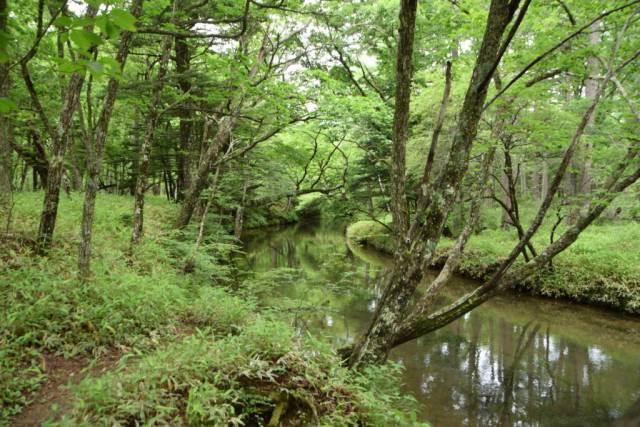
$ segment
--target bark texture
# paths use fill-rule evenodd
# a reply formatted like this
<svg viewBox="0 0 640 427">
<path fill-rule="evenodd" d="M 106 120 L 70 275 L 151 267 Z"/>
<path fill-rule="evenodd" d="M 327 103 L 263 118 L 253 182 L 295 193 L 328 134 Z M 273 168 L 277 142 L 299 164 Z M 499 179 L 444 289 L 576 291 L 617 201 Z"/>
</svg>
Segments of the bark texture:
<svg viewBox="0 0 640 427">
<path fill-rule="evenodd" d="M 87 175 L 84 198 L 83 213 L 81 225 L 78 261 L 79 274 L 82 279 L 86 279 L 90 274 L 90 268 L 92 248 L 92 231 L 97 193 L 99 188 L 99 178 L 109 126 L 119 86 L 119 79 L 110 78 L 107 85 L 99 118 L 94 131 L 89 128 L 86 143 L 86 169 Z M 122 34 L 116 59 L 120 66 L 121 71 L 124 70 L 130 47 L 134 37 L 132 32 L 126 31 Z M 131 14 L 137 18 L 142 13 L 143 0 L 135 0 L 131 7 Z M 90 122 L 87 127 L 91 128 Z"/>
<path fill-rule="evenodd" d="M 395 108 L 394 116 L 391 177 L 392 177 L 391 195 L 392 199 L 392 211 L 394 234 L 402 238 L 405 234 L 409 225 L 409 214 L 405 188 L 406 184 L 405 166 L 406 160 L 406 143 L 408 139 L 409 127 L 411 85 L 413 62 L 413 47 L 415 35 L 415 24 L 417 8 L 417 0 L 402 0 L 399 17 L 400 21 L 396 69 Z"/>
<path fill-rule="evenodd" d="M 12 178 L 11 174 L 12 166 L 12 146 L 11 142 L 12 136 L 11 122 L 7 114 L 0 114 L 0 228 L 0 234 L 8 230 L 10 226 L 12 206 Z M 7 98 L 9 94 L 10 81 L 9 78 L 9 64 L 6 62 L 0 64 L 0 98 Z M 7 0 L 0 0 L 0 32 L 6 33 L 7 29 L 8 7 Z"/>
<path fill-rule="evenodd" d="M 153 87 L 152 99 L 146 122 L 146 131 L 140 149 L 138 163 L 138 170 L 134 194 L 134 208 L 131 242 L 133 246 L 139 244 L 143 233 L 144 211 L 145 194 L 147 183 L 147 178 L 150 161 L 150 155 L 155 136 L 155 130 L 157 126 L 160 115 L 159 110 L 162 90 L 164 86 L 173 39 L 171 36 L 166 36 L 165 39 L 157 77 Z"/>
<path fill-rule="evenodd" d="M 392 346 L 396 329 L 406 315 L 411 297 L 433 258 L 445 222 L 459 194 L 461 182 L 468 168 L 470 150 L 477 131 L 478 122 L 483 109 L 488 87 L 499 61 L 508 44 L 509 38 L 503 43 L 502 38 L 519 5 L 519 1 L 492 0 L 483 39 L 462 108 L 459 113 L 453 140 L 448 159 L 438 177 L 432 185 L 422 187 L 415 218 L 394 255 L 394 265 L 387 277 L 384 291 L 369 328 L 350 353 L 348 365 L 356 368 L 367 363 L 385 361 Z M 403 1 L 402 8 L 411 6 Z M 406 12 L 400 11 L 401 16 Z"/>
<path fill-rule="evenodd" d="M 81 91 L 85 81 L 86 71 L 84 68 L 82 71 L 74 72 L 70 78 L 65 93 L 57 127 L 55 130 L 51 130 L 52 148 L 49 160 L 47 179 L 42 212 L 40 219 L 37 241 L 40 251 L 46 250 L 51 246 L 57 215 L 62 177 L 64 173 L 64 160 L 69 141 L 69 137 L 73 121 L 73 116 L 79 105 Z M 97 9 L 93 6 L 88 6 L 85 17 L 92 19 L 97 15 Z M 87 31 L 93 31 L 93 24 L 83 27 Z M 23 74 L 27 64 L 22 62 Z M 43 111 L 41 106 L 37 106 L 36 109 Z M 26 82 L 28 87 L 30 82 Z M 43 121 L 47 125 L 48 121 Z"/>
</svg>

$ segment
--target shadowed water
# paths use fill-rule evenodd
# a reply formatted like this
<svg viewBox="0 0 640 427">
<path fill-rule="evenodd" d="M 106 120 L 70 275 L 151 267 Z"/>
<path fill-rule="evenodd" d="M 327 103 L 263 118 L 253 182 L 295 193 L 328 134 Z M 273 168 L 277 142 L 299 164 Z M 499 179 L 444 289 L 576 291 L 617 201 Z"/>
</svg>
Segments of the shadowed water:
<svg viewBox="0 0 640 427">
<path fill-rule="evenodd" d="M 391 357 L 405 366 L 404 389 L 419 401 L 421 418 L 436 426 L 640 426 L 640 321 L 601 310 L 550 300 L 510 294 L 496 298 L 439 331 L 406 344 L 394 350 Z M 262 272 L 278 269 L 296 269 L 304 279 L 289 281 L 276 290 L 282 297 L 305 302 L 299 323 L 315 333 L 328 336 L 339 346 L 353 341 L 366 326 L 375 308 L 376 298 L 380 293 L 380 278 L 390 261 L 387 257 L 363 247 L 347 244 L 341 230 L 313 227 L 290 227 L 254 233 L 246 239 L 246 261 L 251 269 Z M 474 287 L 474 282 L 453 278 L 440 305 Z"/>
</svg>

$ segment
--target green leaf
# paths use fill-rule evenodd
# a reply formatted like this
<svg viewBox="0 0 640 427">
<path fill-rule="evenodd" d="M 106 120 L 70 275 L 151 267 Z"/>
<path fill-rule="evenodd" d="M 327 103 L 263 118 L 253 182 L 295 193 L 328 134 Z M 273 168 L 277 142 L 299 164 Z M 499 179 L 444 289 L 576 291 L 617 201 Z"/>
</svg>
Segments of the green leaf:
<svg viewBox="0 0 640 427">
<path fill-rule="evenodd" d="M 123 29 L 130 31 L 135 31 L 136 29 L 135 25 L 136 21 L 136 18 L 128 12 L 122 9 L 113 9 L 109 14 L 111 21 L 117 26 Z"/>
<path fill-rule="evenodd" d="M 9 112 L 17 108 L 17 106 L 13 101 L 8 98 L 6 98 L 2 97 L 1 99 L 0 97 L 0 113 L 4 114 Z"/>
<path fill-rule="evenodd" d="M 74 18 L 71 26 L 75 28 L 83 27 L 91 24 L 95 22 L 93 18 Z"/>
<path fill-rule="evenodd" d="M 106 57 L 107 58 L 102 58 L 99 60 L 102 65 L 105 73 L 111 76 L 116 76 L 120 74 L 120 64 L 116 60 L 112 58 Z"/>
<path fill-rule="evenodd" d="M 82 29 L 71 31 L 70 36 L 71 40 L 80 48 L 84 50 L 89 50 L 93 46 L 99 45 L 102 41 L 100 37 L 96 34 L 92 32 Z"/>
<path fill-rule="evenodd" d="M 120 29 L 106 16 L 101 16 L 96 19 L 96 24 L 100 30 L 106 37 L 110 39 L 118 36 Z"/>
<path fill-rule="evenodd" d="M 82 68 L 80 65 L 70 60 L 66 59 L 61 59 L 59 62 L 58 67 L 59 71 L 63 73 L 72 73 L 81 70 Z"/>
<path fill-rule="evenodd" d="M 61 16 L 57 18 L 56 18 L 54 22 L 54 25 L 62 27 L 72 27 L 74 23 L 73 19 L 67 16 Z"/>
</svg>

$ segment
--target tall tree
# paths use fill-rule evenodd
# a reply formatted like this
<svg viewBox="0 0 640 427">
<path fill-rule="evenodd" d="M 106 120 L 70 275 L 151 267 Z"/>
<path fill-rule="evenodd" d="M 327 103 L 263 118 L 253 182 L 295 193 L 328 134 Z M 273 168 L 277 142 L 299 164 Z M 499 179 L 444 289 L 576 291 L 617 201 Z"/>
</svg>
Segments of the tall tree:
<svg viewBox="0 0 640 427">
<path fill-rule="evenodd" d="M 51 244 L 56 222 L 61 184 L 64 171 L 64 159 L 69 143 L 69 136 L 73 122 L 73 116 L 78 107 L 81 92 L 88 68 L 83 67 L 73 72 L 63 94 L 62 104 L 59 114 L 58 123 L 55 128 L 51 125 L 38 96 L 29 71 L 29 62 L 36 54 L 38 45 L 47 30 L 42 25 L 42 12 L 43 6 L 42 1 L 39 6 L 39 22 L 33 47 L 20 61 L 22 76 L 31 98 L 33 106 L 43 123 L 51 142 L 51 153 L 49 160 L 44 196 L 43 208 L 40 220 L 37 239 L 40 250 L 47 250 Z M 85 59 L 90 59 L 96 46 L 95 39 L 88 34 L 93 34 L 94 19 L 99 9 L 94 5 L 88 5 L 84 17 L 87 24 L 82 27 L 83 33 L 79 33 L 78 40 L 81 45 L 79 52 L 80 56 Z"/>
<path fill-rule="evenodd" d="M 357 366 L 368 362 L 384 360 L 393 344 L 393 332 L 404 317 L 412 295 L 427 269 L 433 257 L 446 220 L 457 197 L 463 177 L 468 167 L 470 150 L 475 136 L 489 85 L 496 68 L 512 37 L 503 40 L 503 35 L 519 6 L 520 1 L 493 0 L 490 6 L 483 40 L 458 120 L 448 160 L 436 181 L 432 184 L 422 186 L 415 219 L 401 241 L 394 254 L 395 263 L 387 281 L 385 289 L 369 328 L 350 355 L 349 366 Z M 409 2 L 402 2 L 400 16 L 405 16 L 408 12 L 404 9 L 413 5 Z M 401 47 L 397 50 L 400 57 L 412 53 Z M 410 32 L 414 30 L 401 24 L 400 28 Z M 395 120 L 408 120 L 397 115 Z M 402 165 L 393 165 L 396 169 Z M 403 40 L 402 34 L 398 40 Z"/>
<path fill-rule="evenodd" d="M 8 115 L 3 112 L 0 115 L 0 228 L 0 234 L 9 229 L 12 206 L 12 178 L 11 174 L 12 166 L 11 156 L 12 154 L 11 141 L 12 135 L 11 122 Z M 6 49 L 9 36 L 7 23 L 9 11 L 7 0 L 0 0 L 0 41 L 3 45 L 0 54 L 0 101 L 5 103 L 3 108 L 8 108 L 10 105 L 8 98 L 10 86 L 8 57 Z"/>
<path fill-rule="evenodd" d="M 96 199 L 99 183 L 99 175 L 101 171 L 104 151 L 109 129 L 109 125 L 113 111 L 120 82 L 120 76 L 113 76 L 108 81 L 98 121 L 94 129 L 90 119 L 86 126 L 85 142 L 87 174 L 82 221 L 81 226 L 78 262 L 80 277 L 86 279 L 90 273 L 92 241 L 92 232 Z M 116 57 L 120 73 L 124 71 L 125 65 L 134 36 L 134 28 L 128 28 L 123 31 L 120 39 L 120 43 Z M 130 12 L 132 17 L 137 18 L 142 14 L 143 0 L 133 0 Z"/>
<path fill-rule="evenodd" d="M 131 242 L 133 246 L 139 244 L 143 233 L 144 200 L 147 183 L 149 165 L 150 161 L 150 153 L 155 136 L 155 131 L 159 121 L 160 113 L 161 95 L 164 87 L 173 40 L 173 36 L 165 36 L 163 46 L 158 73 L 153 84 L 152 96 L 150 105 L 147 113 L 145 135 L 142 142 L 139 153 L 137 177 L 134 192 L 134 207 Z"/>
<path fill-rule="evenodd" d="M 635 141 L 630 145 L 627 152 L 618 162 L 598 192 L 598 196 L 587 207 L 574 225 L 522 267 L 509 271 L 518 256 L 530 242 L 542 223 L 566 173 L 588 125 L 615 71 L 622 69 L 638 57 L 638 52 L 616 65 L 618 48 L 630 21 L 628 20 L 618 35 L 609 61 L 607 74 L 600 83 L 591 103 L 582 116 L 532 223 L 504 261 L 483 285 L 441 309 L 433 310 L 433 297 L 447 282 L 459 259 L 476 217 L 474 206 L 466 227 L 449 253 L 445 267 L 429 285 L 423 297 L 411 305 L 415 290 L 433 259 L 438 242 L 469 167 L 470 153 L 485 105 L 488 84 L 524 18 L 531 1 L 492 0 L 485 30 L 474 68 L 461 109 L 458 113 L 456 127 L 448 157 L 438 177 L 421 188 L 413 221 L 394 254 L 394 264 L 387 276 L 384 289 L 369 327 L 354 347 L 342 350 L 350 366 L 356 368 L 368 363 L 384 361 L 391 348 L 447 324 L 492 297 L 502 289 L 528 277 L 572 244 L 584 229 L 596 219 L 616 196 L 640 178 L 640 167 L 630 165 L 636 154 Z M 524 72 L 518 74 L 487 104 L 490 104 L 536 63 L 587 28 L 588 24 L 527 65 Z M 600 14 L 598 20 L 632 4 Z M 486 160 L 483 170 L 488 167 Z"/>
</svg>

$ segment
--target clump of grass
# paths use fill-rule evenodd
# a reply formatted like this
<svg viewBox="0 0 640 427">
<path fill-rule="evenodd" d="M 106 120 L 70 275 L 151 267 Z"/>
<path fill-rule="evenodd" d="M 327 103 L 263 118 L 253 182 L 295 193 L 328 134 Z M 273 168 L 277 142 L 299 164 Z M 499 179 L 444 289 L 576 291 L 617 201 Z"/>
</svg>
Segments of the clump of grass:
<svg viewBox="0 0 640 427">
<path fill-rule="evenodd" d="M 389 230 L 381 224 L 375 221 L 369 220 L 362 220 L 354 223 L 349 226 L 346 233 L 347 238 L 361 244 L 366 244 L 386 253 L 393 253 L 393 240 Z"/>
<path fill-rule="evenodd" d="M 340 367 L 340 363 L 326 345 L 309 338 L 299 338 L 287 324 L 270 318 L 254 316 L 238 334 L 219 337 L 210 331 L 203 331 L 146 356 L 122 372 L 114 372 L 96 379 L 85 380 L 74 390 L 78 399 L 71 414 L 61 421 L 59 425 L 130 425 L 153 424 L 184 425 L 265 425 L 278 415 L 280 423 L 292 418 L 303 424 L 319 423 L 325 425 L 415 425 L 413 400 L 398 394 L 397 367 L 376 367 L 362 373 L 354 373 Z"/>
</svg>

